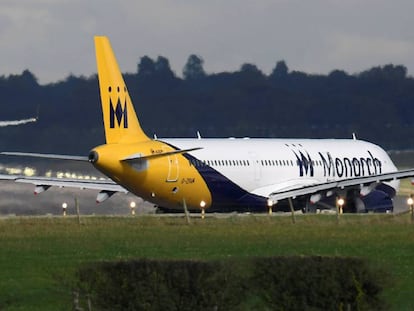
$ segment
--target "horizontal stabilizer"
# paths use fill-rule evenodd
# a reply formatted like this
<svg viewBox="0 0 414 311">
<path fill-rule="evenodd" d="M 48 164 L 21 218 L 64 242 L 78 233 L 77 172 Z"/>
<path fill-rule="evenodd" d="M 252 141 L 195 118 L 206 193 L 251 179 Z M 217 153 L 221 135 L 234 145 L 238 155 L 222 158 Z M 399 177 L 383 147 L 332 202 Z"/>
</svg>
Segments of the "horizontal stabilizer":
<svg viewBox="0 0 414 311">
<path fill-rule="evenodd" d="M 187 149 L 171 151 L 171 152 L 160 153 L 158 154 L 153 154 L 145 156 L 144 156 L 140 154 L 134 154 L 122 159 L 121 161 L 125 161 L 127 162 L 137 160 L 146 160 L 151 159 L 168 156 L 178 154 L 188 153 L 189 152 L 202 149 L 202 147 L 197 147 L 195 148 Z"/>
<path fill-rule="evenodd" d="M 68 155 L 48 154 L 34 153 L 14 152 L 1 152 L 0 155 L 12 156 L 31 157 L 39 158 L 52 159 L 68 160 L 79 161 L 83 161 L 88 162 L 88 157 L 86 156 L 74 156 Z"/>
</svg>

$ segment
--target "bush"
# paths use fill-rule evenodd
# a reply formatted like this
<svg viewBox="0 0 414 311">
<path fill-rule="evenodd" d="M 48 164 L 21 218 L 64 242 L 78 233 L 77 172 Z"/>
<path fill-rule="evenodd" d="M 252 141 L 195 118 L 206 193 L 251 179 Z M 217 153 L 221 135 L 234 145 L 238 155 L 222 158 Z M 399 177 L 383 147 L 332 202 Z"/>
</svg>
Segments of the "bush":
<svg viewBox="0 0 414 311">
<path fill-rule="evenodd" d="M 254 271 L 250 284 L 267 307 L 273 310 L 347 310 L 350 306 L 352 310 L 380 310 L 386 306 L 380 295 L 388 279 L 386 273 L 371 268 L 367 262 L 361 259 L 353 258 L 321 257 L 277 257 L 273 258 L 260 258 L 254 259 Z"/>
<path fill-rule="evenodd" d="M 225 310 L 229 310 L 238 303 L 240 288 L 231 288 L 242 281 L 236 281 L 237 276 L 231 275 L 232 271 L 226 267 L 226 262 L 206 262 L 186 260 L 180 261 L 161 261 L 145 259 L 125 262 L 91 264 L 80 270 L 80 280 L 84 288 L 92 297 L 93 304 L 98 306 L 100 310 Z"/>
<path fill-rule="evenodd" d="M 368 263 L 361 259 L 351 258 L 311 257 L 272 257 L 270 258 L 253 258 L 236 260 L 204 261 L 182 260 L 178 261 L 166 260 L 149 260 L 145 259 L 128 261 L 95 263 L 86 265 L 79 269 L 79 288 L 90 297 L 93 307 L 102 310 L 247 310 L 254 309 L 267 310 L 338 310 L 350 308 L 354 310 L 380 310 L 385 305 L 380 296 L 386 282 L 385 273 L 371 268 Z"/>
</svg>

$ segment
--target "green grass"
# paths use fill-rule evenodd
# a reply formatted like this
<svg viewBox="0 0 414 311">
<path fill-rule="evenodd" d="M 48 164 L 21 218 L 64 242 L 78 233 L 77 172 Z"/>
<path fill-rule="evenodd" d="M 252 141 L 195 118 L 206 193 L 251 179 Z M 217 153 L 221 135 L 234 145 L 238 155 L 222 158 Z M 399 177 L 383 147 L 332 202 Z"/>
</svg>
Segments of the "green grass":
<svg viewBox="0 0 414 311">
<path fill-rule="evenodd" d="M 414 287 L 414 224 L 410 223 L 409 214 L 396 216 L 390 215 L 342 215 L 338 225 L 335 215 L 298 215 L 296 224 L 291 224 L 291 217 L 245 216 L 233 216 L 224 219 L 208 218 L 204 220 L 192 219 L 192 225 L 187 225 L 183 218 L 172 218 L 152 216 L 132 217 L 82 217 L 80 226 L 75 218 L 12 218 L 0 220 L 0 310 L 72 310 L 72 288 L 74 273 L 81 263 L 105 260 L 123 260 L 131 258 L 217 259 L 231 257 L 297 255 L 351 256 L 368 258 L 372 264 L 384 267 L 391 273 L 394 279 L 393 287 L 386 290 L 385 296 L 395 310 L 407 310 L 414 309 L 414 303 L 411 292 Z"/>
</svg>

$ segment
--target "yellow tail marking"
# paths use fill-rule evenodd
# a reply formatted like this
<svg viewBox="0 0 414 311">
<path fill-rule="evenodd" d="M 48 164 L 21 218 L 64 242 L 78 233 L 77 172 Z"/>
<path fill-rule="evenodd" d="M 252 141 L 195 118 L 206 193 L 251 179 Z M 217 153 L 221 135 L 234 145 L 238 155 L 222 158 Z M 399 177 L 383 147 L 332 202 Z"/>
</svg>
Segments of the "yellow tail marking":
<svg viewBox="0 0 414 311">
<path fill-rule="evenodd" d="M 119 67 L 108 38 L 103 36 L 97 36 L 93 39 L 95 40 L 96 57 L 99 83 L 102 108 L 106 140 L 106 144 L 121 143 L 132 143 L 150 140 L 141 128 L 121 73 Z"/>
</svg>

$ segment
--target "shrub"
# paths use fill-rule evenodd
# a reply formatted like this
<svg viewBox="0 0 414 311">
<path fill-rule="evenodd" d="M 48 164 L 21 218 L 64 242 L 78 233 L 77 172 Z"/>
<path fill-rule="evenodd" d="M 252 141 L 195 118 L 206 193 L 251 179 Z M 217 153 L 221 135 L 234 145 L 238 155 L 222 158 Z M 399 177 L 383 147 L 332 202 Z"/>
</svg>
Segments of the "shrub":
<svg viewBox="0 0 414 311">
<path fill-rule="evenodd" d="M 271 310 L 338 310 L 351 308 L 353 310 L 381 310 L 385 305 L 380 295 L 387 282 L 386 273 L 371 268 L 366 261 L 356 258 L 324 257 L 271 257 L 269 258 L 250 258 L 210 261 L 180 260 L 155 260 L 141 259 L 128 261 L 95 263 L 86 265 L 79 269 L 79 288 L 91 298 L 92 304 L 100 310 L 248 310 L 252 309 Z"/>
</svg>

